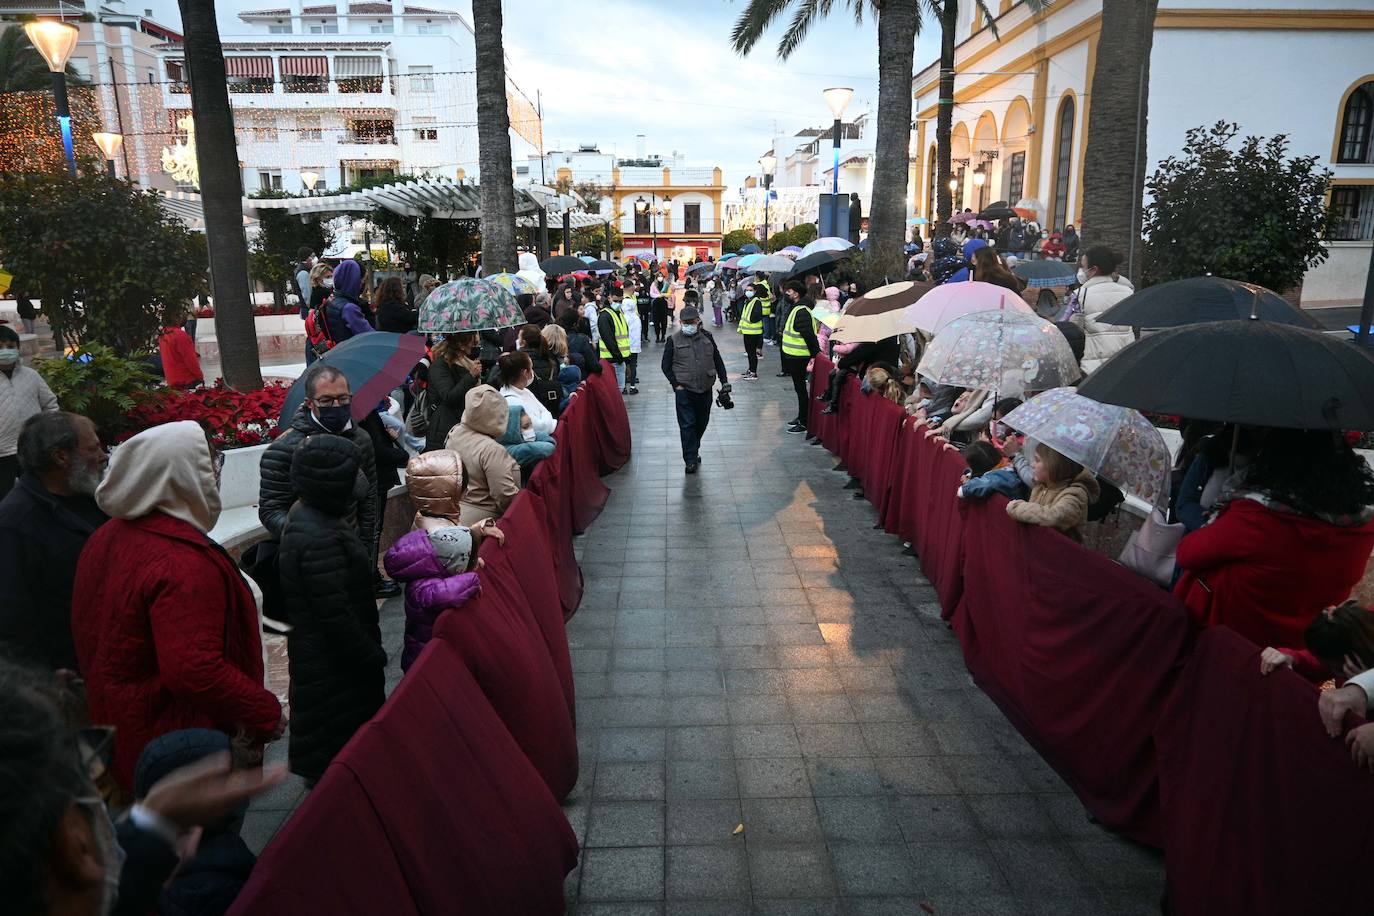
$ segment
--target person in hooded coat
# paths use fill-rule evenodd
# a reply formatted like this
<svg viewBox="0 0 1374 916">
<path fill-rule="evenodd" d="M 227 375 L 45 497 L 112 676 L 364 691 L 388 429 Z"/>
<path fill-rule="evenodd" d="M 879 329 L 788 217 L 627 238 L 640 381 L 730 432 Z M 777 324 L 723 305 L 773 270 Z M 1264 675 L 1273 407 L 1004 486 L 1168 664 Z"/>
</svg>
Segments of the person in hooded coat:
<svg viewBox="0 0 1374 916">
<path fill-rule="evenodd" d="M 412 531 L 400 538 L 386 554 L 385 564 L 389 574 L 396 580 L 405 583 L 406 622 L 400 668 L 406 672 L 432 637 L 434 625 L 442 611 L 460 606 L 480 594 L 477 552 L 482 531 L 497 531 L 493 528 L 470 529 L 460 526 L 444 526 L 425 530 Z"/>
<path fill-rule="evenodd" d="M 932 256 L 928 264 L 930 279 L 937 284 L 949 282 L 954 275 L 962 269 L 967 268 L 968 264 L 961 255 L 958 245 L 948 236 L 941 236 L 932 240 Z"/>
<path fill-rule="evenodd" d="M 508 430 L 509 404 L 496 389 L 482 384 L 467 393 L 463 418 L 450 433 L 445 447 L 458 453 L 467 475 L 467 485 L 460 502 L 460 523 L 470 527 L 484 520 L 499 517 L 519 492 L 521 478 L 519 465 L 499 440 Z"/>
<path fill-rule="evenodd" d="M 972 270 L 972 261 L 974 252 L 982 248 L 989 247 L 986 240 L 978 238 L 972 238 L 964 242 L 962 249 L 962 266 L 946 279 L 942 281 L 947 283 L 967 281 L 973 279 Z"/>
<path fill-rule="evenodd" d="M 357 335 L 375 330 L 366 316 L 360 295 L 362 286 L 362 269 L 354 259 L 345 259 L 340 262 L 333 272 L 333 293 L 326 306 L 325 313 L 328 334 L 335 343 L 340 343 Z"/>
<path fill-rule="evenodd" d="M 280 563 L 284 593 L 293 623 L 288 637 L 291 725 L 289 748 L 290 769 L 312 785 L 362 724 L 368 721 L 384 703 L 386 652 L 382 649 L 369 552 L 348 519 L 360 462 L 358 446 L 339 436 L 316 436 L 305 441 L 292 455 L 291 478 L 299 499 L 290 512 L 281 540 Z"/>
<path fill-rule="evenodd" d="M 232 735 L 242 731 L 255 746 L 280 736 L 285 723 L 276 696 L 263 686 L 264 672 L 258 608 L 249 585 L 225 550 L 207 536 L 220 516 L 218 459 L 200 426 L 191 420 L 153 426 L 115 449 L 106 476 L 96 491 L 96 502 L 111 519 L 91 535 L 78 563 L 72 601 L 72 635 L 87 690 L 91 722 L 117 728 L 112 774 L 121 787 L 132 788 L 135 762 L 146 745 L 158 736 L 184 728 L 210 728 Z"/>
</svg>

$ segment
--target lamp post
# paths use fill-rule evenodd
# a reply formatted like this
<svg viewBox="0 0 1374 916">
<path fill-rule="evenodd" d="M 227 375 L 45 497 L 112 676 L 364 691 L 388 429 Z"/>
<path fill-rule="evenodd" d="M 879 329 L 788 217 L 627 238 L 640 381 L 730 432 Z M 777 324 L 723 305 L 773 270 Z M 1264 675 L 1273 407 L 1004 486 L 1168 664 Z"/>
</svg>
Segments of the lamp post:
<svg viewBox="0 0 1374 916">
<path fill-rule="evenodd" d="M 92 138 L 104 156 L 108 175 L 112 178 L 116 177 L 116 159 L 122 146 L 123 138 L 121 134 L 109 132 L 97 132 L 92 134 Z"/>
<path fill-rule="evenodd" d="M 843 114 L 853 95 L 853 89 L 846 87 L 832 87 L 822 91 L 825 101 L 833 116 L 833 171 L 831 207 L 832 211 L 832 233 L 838 232 L 838 184 L 842 123 Z"/>
<path fill-rule="evenodd" d="M 961 201 L 953 199 L 954 195 L 958 193 L 959 187 L 959 180 L 956 178 L 951 178 L 948 183 L 952 199 L 952 211 L 957 211 Z"/>
<path fill-rule="evenodd" d="M 762 239 L 765 250 L 769 247 L 767 243 L 771 229 L 770 207 L 771 193 L 771 183 L 776 164 L 776 157 L 770 153 L 765 155 L 758 160 L 762 171 L 765 196 L 765 231 Z"/>
<path fill-rule="evenodd" d="M 56 114 L 61 134 L 65 156 L 70 174 L 74 177 L 77 173 L 66 82 L 65 67 L 77 44 L 79 33 L 78 27 L 59 20 L 40 19 L 26 23 L 24 27 L 27 37 L 43 58 L 51 72 Z"/>
<path fill-rule="evenodd" d="M 658 257 L 657 244 L 657 217 L 664 215 L 666 211 L 663 207 L 658 206 L 656 194 L 651 191 L 650 196 L 651 200 L 646 202 L 642 195 L 636 198 L 635 208 L 638 213 L 648 217 L 651 229 L 652 249 L 655 261 Z M 666 203 L 671 198 L 665 198 Z"/>
<path fill-rule="evenodd" d="M 984 210 L 985 200 L 985 187 L 987 176 L 985 166 L 979 165 L 975 170 L 973 176 L 973 183 L 977 189 L 978 211 Z"/>
<path fill-rule="evenodd" d="M 318 173 L 311 170 L 302 170 L 300 173 L 301 184 L 305 187 L 308 195 L 313 196 L 314 191 L 320 177 Z"/>
</svg>

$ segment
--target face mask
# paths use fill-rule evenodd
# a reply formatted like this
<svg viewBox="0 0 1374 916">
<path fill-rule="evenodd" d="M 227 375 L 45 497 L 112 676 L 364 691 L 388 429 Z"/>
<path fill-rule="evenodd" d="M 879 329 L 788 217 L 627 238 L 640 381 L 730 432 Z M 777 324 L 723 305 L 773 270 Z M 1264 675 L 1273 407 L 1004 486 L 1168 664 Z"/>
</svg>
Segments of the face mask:
<svg viewBox="0 0 1374 916">
<path fill-rule="evenodd" d="M 114 825 L 102 798 L 77 798 L 78 804 L 90 811 L 94 838 L 104 864 L 104 888 L 100 913 L 104 916 L 112 913 L 118 898 L 119 885 L 126 854 L 118 842 Z"/>
<path fill-rule="evenodd" d="M 18 364 L 20 354 L 18 349 L 8 348 L 0 349 L 0 368 L 11 368 Z"/>
<path fill-rule="evenodd" d="M 1079 268 L 1076 276 L 1077 282 L 1081 285 L 1085 283 L 1089 278 L 1086 270 L 1082 268 Z"/>
<path fill-rule="evenodd" d="M 332 278 L 325 278 L 322 282 L 323 287 L 327 289 L 332 289 L 334 285 Z"/>
<path fill-rule="evenodd" d="M 683 333 L 688 336 L 694 336 L 698 331 L 698 326 L 694 324 L 683 324 L 682 329 Z"/>
<path fill-rule="evenodd" d="M 325 406 L 316 408 L 315 416 L 321 426 L 331 433 L 338 434 L 343 432 L 351 420 L 351 407 L 347 405 L 338 405 L 336 406 Z"/>
</svg>

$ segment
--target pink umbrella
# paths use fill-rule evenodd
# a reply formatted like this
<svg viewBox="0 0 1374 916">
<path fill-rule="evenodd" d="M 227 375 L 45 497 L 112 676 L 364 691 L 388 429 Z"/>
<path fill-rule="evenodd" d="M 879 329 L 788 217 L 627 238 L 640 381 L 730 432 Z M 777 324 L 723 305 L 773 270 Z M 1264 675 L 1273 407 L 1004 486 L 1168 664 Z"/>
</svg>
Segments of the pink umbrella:
<svg viewBox="0 0 1374 916">
<path fill-rule="evenodd" d="M 904 310 L 903 318 L 908 323 L 923 331 L 937 333 L 953 320 L 972 313 L 1002 308 L 1034 315 L 1033 311 L 1018 294 L 1000 286 L 976 281 L 945 283 L 934 288 Z"/>
</svg>

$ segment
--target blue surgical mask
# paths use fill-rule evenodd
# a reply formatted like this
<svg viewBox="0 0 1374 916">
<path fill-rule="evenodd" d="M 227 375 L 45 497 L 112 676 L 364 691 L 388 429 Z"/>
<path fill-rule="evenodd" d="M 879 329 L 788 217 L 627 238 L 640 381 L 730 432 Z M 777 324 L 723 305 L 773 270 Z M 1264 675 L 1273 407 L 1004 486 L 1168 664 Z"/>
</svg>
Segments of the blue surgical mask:
<svg viewBox="0 0 1374 916">
<path fill-rule="evenodd" d="M 19 350 L 15 348 L 8 347 L 4 348 L 0 348 L 0 368 L 11 368 L 18 364 L 20 356 Z"/>
<path fill-rule="evenodd" d="M 699 328 L 696 324 L 683 324 L 682 329 L 683 333 L 688 336 L 693 336 L 698 332 Z"/>
<path fill-rule="evenodd" d="M 345 430 L 351 420 L 351 407 L 347 405 L 338 405 L 336 406 L 324 406 L 316 408 L 315 417 L 323 428 L 332 433 L 339 434 Z"/>
</svg>

